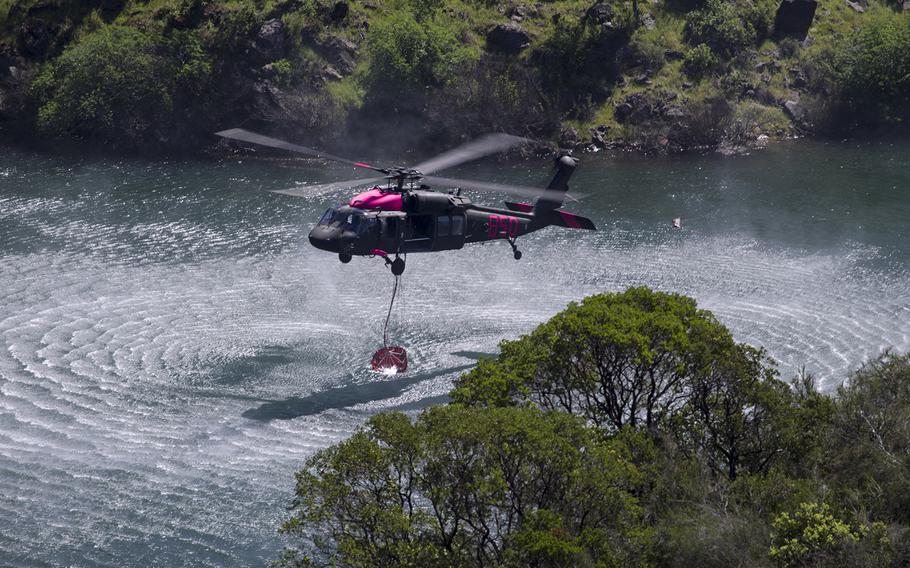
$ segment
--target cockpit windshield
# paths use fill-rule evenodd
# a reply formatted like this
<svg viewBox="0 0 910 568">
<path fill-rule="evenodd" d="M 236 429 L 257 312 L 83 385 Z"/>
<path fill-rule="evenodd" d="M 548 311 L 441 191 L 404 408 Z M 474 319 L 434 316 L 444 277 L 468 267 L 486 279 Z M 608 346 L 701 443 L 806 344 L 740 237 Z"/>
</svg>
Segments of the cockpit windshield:
<svg viewBox="0 0 910 568">
<path fill-rule="evenodd" d="M 371 227 L 378 227 L 378 218 L 366 216 L 362 210 L 352 209 L 347 208 L 343 211 L 337 208 L 329 208 L 323 215 L 318 224 L 319 225 L 353 231 L 359 234 L 363 234 L 369 231 Z"/>
</svg>

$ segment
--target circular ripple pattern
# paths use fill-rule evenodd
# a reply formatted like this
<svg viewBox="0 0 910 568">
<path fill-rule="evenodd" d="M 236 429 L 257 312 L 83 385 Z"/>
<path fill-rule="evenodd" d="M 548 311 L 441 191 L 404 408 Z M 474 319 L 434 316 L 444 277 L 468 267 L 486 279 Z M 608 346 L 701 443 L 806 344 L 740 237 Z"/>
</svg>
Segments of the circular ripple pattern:
<svg viewBox="0 0 910 568">
<path fill-rule="evenodd" d="M 266 193 L 270 189 L 350 177 L 350 172 L 309 163 L 259 161 L 211 163 L 82 162 L 6 151 L 0 159 L 0 521 L 0 563 L 21 566 L 243 566 L 268 564 L 284 543 L 276 532 L 293 488 L 293 473 L 313 451 L 345 437 L 377 409 L 413 409 L 443 399 L 453 379 L 504 338 L 516 337 L 584 295 L 642 285 L 693 295 L 732 329 L 739 340 L 767 347 L 787 378 L 804 366 L 831 390 L 858 364 L 887 347 L 910 348 L 910 304 L 907 146 L 828 147 L 803 144 L 742 158 L 692 158 L 658 161 L 585 159 L 573 187 L 590 198 L 570 208 L 592 217 L 601 231 L 581 234 L 552 228 L 523 239 L 524 260 L 515 262 L 504 242 L 469 247 L 457 252 L 410 257 L 390 335 L 409 350 L 411 369 L 403 377 L 379 378 L 369 371 L 370 354 L 378 347 L 392 280 L 379 261 L 359 259 L 347 265 L 306 245 L 306 232 L 324 207 L 346 195 L 342 191 L 309 202 Z M 536 184 L 547 163 L 465 167 L 458 175 Z M 668 227 L 672 217 L 684 218 L 681 232 Z"/>
</svg>

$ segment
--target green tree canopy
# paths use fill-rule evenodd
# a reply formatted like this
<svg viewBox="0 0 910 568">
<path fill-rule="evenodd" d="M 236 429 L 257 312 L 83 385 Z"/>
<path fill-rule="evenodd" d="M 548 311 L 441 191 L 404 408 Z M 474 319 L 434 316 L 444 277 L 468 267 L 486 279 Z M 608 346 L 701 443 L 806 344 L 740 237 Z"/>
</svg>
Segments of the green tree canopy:
<svg viewBox="0 0 910 568">
<path fill-rule="evenodd" d="M 642 564 L 649 534 L 639 527 L 641 510 L 634 495 L 643 480 L 625 445 L 604 440 L 574 416 L 525 408 L 473 409 L 446 405 L 425 411 L 414 424 L 402 414 L 382 414 L 372 418 L 367 427 L 342 443 L 317 453 L 297 476 L 296 498 L 292 508 L 294 516 L 284 524 L 283 531 L 301 536 L 324 535 L 331 541 L 316 543 L 317 554 L 331 556 L 336 566 L 438 566 L 563 565 L 632 566 Z M 285 563 L 305 565 L 308 560 L 288 554 Z"/>
<path fill-rule="evenodd" d="M 166 44 L 158 44 L 152 36 L 137 28 L 120 26 L 103 26 L 70 46 L 56 59 L 45 66 L 32 85 L 38 107 L 37 128 L 55 136 L 98 137 L 110 143 L 148 142 L 158 135 L 158 125 L 171 122 L 166 118 L 175 110 L 175 98 L 182 93 L 192 96 L 200 95 L 211 69 L 199 42 L 193 35 L 178 32 L 171 36 Z"/>
<path fill-rule="evenodd" d="M 456 402 L 472 405 L 498 405 L 530 402 L 546 409 L 554 409 L 581 415 L 595 425 L 615 431 L 625 426 L 651 426 L 683 409 L 691 393 L 693 376 L 709 370 L 712 363 L 736 348 L 728 331 L 707 311 L 698 309 L 694 300 L 680 295 L 655 292 L 645 288 L 632 288 L 623 293 L 594 295 L 574 304 L 517 341 L 503 341 L 498 361 L 481 363 L 476 369 L 457 380 L 452 396 Z"/>
</svg>

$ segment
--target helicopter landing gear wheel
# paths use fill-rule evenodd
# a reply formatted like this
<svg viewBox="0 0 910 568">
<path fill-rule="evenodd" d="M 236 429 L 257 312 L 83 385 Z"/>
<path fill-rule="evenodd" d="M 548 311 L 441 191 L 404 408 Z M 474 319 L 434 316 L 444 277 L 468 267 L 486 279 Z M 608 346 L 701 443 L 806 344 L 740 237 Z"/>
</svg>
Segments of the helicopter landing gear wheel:
<svg viewBox="0 0 910 568">
<path fill-rule="evenodd" d="M 352 259 L 352 253 L 343 252 L 338 254 L 339 261 L 346 264 L 350 262 Z"/>
<path fill-rule="evenodd" d="M 390 269 L 393 275 L 399 276 L 404 273 L 405 267 L 405 262 L 402 258 L 397 258 L 391 262 Z"/>
<path fill-rule="evenodd" d="M 522 257 L 522 253 L 517 247 L 515 243 L 515 239 L 510 239 L 506 242 L 508 242 L 513 251 L 513 256 L 515 260 L 520 260 Z"/>
</svg>

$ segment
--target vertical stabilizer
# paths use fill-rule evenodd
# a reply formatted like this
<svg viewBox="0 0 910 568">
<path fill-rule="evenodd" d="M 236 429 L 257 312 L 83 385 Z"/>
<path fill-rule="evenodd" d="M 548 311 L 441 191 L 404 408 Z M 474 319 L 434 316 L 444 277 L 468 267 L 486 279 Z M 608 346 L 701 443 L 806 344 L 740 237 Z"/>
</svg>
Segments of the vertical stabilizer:
<svg viewBox="0 0 910 568">
<path fill-rule="evenodd" d="M 534 207 L 534 214 L 548 212 L 554 210 L 562 206 L 566 193 L 569 189 L 568 182 L 574 171 L 578 160 L 568 155 L 564 155 L 556 160 L 556 165 L 557 171 L 554 177 L 542 195 L 538 199 Z"/>
</svg>

